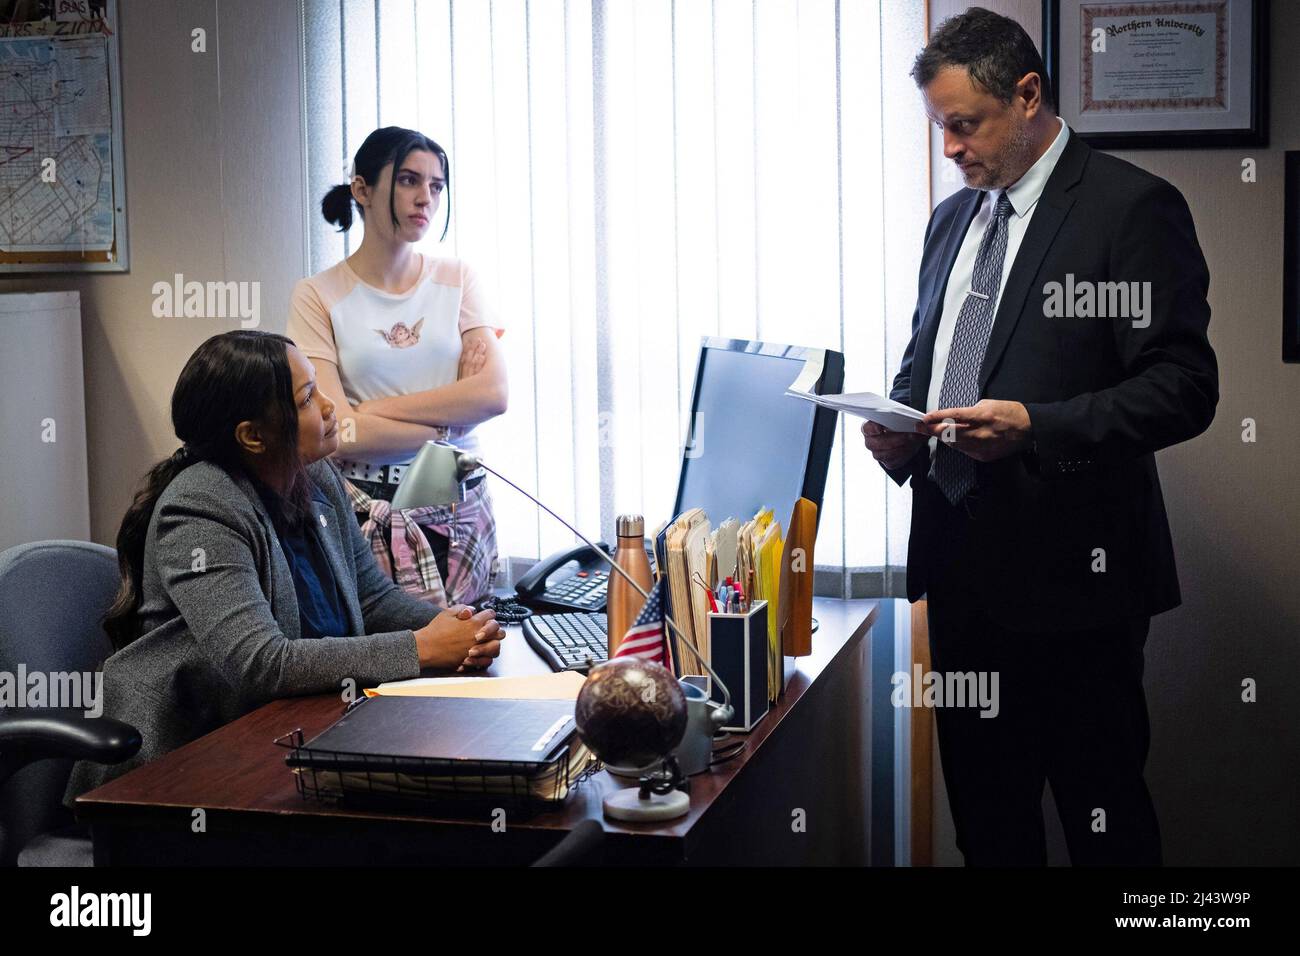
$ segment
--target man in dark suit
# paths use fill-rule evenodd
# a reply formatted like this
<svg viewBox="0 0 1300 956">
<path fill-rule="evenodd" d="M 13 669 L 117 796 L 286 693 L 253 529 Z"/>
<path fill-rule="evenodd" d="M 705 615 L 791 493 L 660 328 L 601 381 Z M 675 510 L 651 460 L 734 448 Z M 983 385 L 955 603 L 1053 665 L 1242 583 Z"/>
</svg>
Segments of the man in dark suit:
<svg viewBox="0 0 1300 956">
<path fill-rule="evenodd" d="M 921 434 L 892 433 L 870 422 L 863 429 L 867 447 L 898 484 L 911 480 L 913 502 L 907 575 L 909 601 L 927 594 L 932 668 L 940 674 L 997 674 L 998 708 L 939 707 L 936 714 L 942 762 L 960 848 L 968 864 L 1044 864 L 1043 781 L 1050 782 L 1073 864 L 1160 864 L 1162 853 L 1155 811 L 1142 775 L 1150 737 L 1142 685 L 1143 651 L 1151 616 L 1181 603 L 1172 544 L 1153 453 L 1205 431 L 1218 404 L 1217 363 L 1208 339 L 1208 273 L 1186 202 L 1176 187 L 1130 164 L 1089 148 L 1058 117 L 1041 58 L 1018 23 L 976 7 L 940 26 L 912 68 L 930 119 L 943 128 L 944 156 L 958 165 L 967 186 L 935 208 L 926 232 L 912 332 L 891 397 L 927 413 Z"/>
</svg>

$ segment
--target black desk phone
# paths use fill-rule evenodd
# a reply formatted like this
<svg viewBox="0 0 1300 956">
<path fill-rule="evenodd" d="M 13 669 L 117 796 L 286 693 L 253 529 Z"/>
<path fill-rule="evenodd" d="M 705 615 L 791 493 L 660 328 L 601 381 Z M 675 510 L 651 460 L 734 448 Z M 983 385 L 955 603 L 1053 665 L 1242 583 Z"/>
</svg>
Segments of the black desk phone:
<svg viewBox="0 0 1300 956">
<path fill-rule="evenodd" d="M 573 548 L 559 551 L 538 563 L 521 577 L 515 585 L 520 602 L 535 609 L 564 612 L 599 612 L 605 610 L 610 566 L 585 544 Z M 596 542 L 611 557 L 614 551 L 604 542 Z"/>
<path fill-rule="evenodd" d="M 519 579 L 515 586 L 519 602 L 535 610 L 565 613 L 579 612 L 594 613 L 605 611 L 610 570 L 610 565 L 584 544 L 560 551 L 539 562 Z M 603 541 L 596 544 L 612 557 L 615 550 Z M 652 553 L 647 547 L 647 556 L 653 569 L 655 563 Z"/>
</svg>

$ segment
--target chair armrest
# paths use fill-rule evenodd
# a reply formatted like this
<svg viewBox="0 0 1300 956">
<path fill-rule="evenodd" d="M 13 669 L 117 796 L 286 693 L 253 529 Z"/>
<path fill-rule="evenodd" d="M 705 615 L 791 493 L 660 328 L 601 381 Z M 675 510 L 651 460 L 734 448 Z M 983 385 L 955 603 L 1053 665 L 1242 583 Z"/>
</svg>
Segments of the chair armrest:
<svg viewBox="0 0 1300 956">
<path fill-rule="evenodd" d="M 546 853 L 532 864 L 533 867 L 561 867 L 594 866 L 603 864 L 605 832 L 599 821 L 588 819 L 578 824 L 562 839 Z"/>
<path fill-rule="evenodd" d="M 27 763 L 50 758 L 83 759 L 105 764 L 116 764 L 135 756 L 142 744 L 141 734 L 132 725 L 106 717 L 89 718 L 79 709 L 51 709 L 33 710 L 0 709 L 0 783 Z"/>
</svg>

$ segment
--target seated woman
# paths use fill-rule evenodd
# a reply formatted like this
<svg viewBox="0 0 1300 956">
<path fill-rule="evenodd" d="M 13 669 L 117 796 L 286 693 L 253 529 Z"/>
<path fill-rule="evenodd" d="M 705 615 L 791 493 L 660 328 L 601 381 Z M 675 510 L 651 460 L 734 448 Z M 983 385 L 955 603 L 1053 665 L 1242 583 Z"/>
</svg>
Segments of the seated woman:
<svg viewBox="0 0 1300 956">
<path fill-rule="evenodd" d="M 349 690 L 418 676 L 422 667 L 464 671 L 486 668 L 499 653 L 502 634 L 492 612 L 457 606 L 443 611 L 402 591 L 380 569 L 357 524 L 341 478 L 327 457 L 336 450 L 338 425 L 332 403 L 316 389 L 312 364 L 285 336 L 252 330 L 225 333 L 207 340 L 186 363 L 172 395 L 171 420 L 183 447 L 151 470 L 122 523 L 117 544 L 123 584 L 104 624 L 117 651 L 103 664 L 103 713 L 136 726 L 144 742 L 135 759 L 111 767 L 80 761 L 74 768 L 64 802 L 142 763 L 147 762 L 278 697 Z"/>
</svg>

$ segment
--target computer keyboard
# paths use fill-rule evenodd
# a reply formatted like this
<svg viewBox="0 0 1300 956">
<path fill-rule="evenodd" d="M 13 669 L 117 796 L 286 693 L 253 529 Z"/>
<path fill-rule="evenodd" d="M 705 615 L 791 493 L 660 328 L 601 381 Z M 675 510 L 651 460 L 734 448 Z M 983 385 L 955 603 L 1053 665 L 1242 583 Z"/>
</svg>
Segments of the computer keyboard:
<svg viewBox="0 0 1300 956">
<path fill-rule="evenodd" d="M 607 616 L 603 613 L 566 613 L 547 615 L 535 615 L 524 620 L 523 629 L 526 640 L 533 649 L 546 660 L 553 671 L 586 670 L 607 660 Z"/>
</svg>

